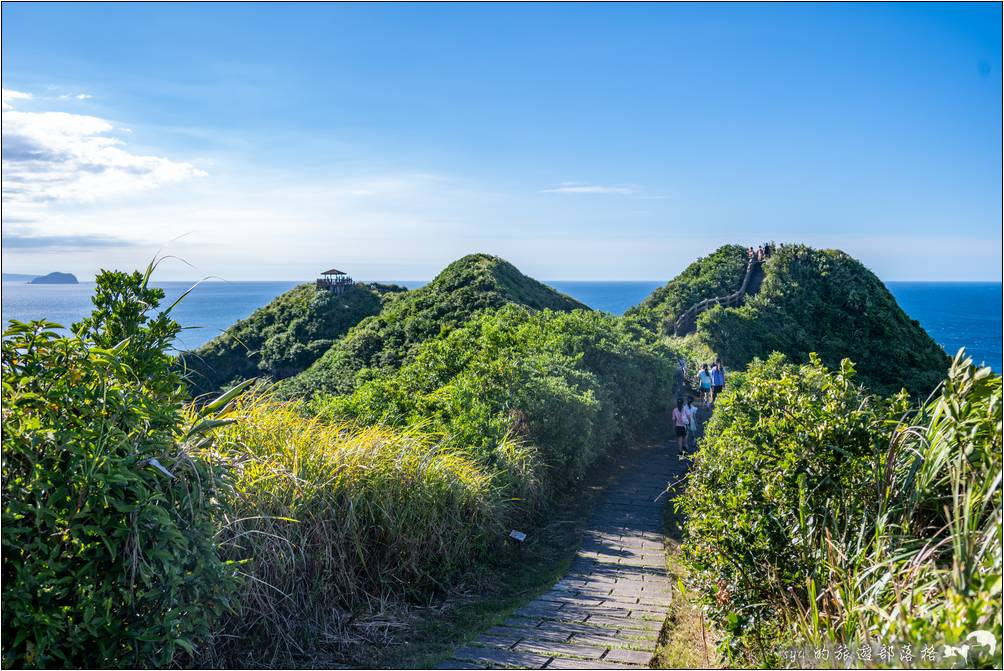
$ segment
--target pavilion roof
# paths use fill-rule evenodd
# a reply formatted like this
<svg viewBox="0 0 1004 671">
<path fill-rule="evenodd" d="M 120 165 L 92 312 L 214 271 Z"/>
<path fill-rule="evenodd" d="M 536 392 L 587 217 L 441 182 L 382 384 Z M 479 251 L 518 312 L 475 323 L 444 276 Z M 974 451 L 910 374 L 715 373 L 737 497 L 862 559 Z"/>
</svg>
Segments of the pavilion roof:
<svg viewBox="0 0 1004 671">
<path fill-rule="evenodd" d="M 347 273 L 337 269 L 330 269 L 320 273 L 323 275 L 346 275 Z"/>
</svg>

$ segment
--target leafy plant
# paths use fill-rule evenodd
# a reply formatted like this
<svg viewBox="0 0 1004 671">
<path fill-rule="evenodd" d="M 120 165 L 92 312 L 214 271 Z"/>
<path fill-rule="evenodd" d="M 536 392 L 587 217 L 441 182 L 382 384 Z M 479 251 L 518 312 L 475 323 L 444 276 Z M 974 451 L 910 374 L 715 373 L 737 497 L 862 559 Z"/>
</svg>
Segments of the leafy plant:
<svg viewBox="0 0 1004 671">
<path fill-rule="evenodd" d="M 230 603 L 236 584 L 234 568 L 218 557 L 214 524 L 230 486 L 225 470 L 193 453 L 192 446 L 214 421 L 204 413 L 195 427 L 182 423 L 180 413 L 183 388 L 165 349 L 179 329 L 166 310 L 151 318 L 164 293 L 147 285 L 148 273 L 102 272 L 97 278 L 93 315 L 73 327 L 75 336 L 61 337 L 52 322 L 12 323 L 2 343 L 4 450 L 2 468 L 3 505 L 2 526 L 3 662 L 5 666 L 54 667 L 166 666 L 195 649 Z M 220 405 L 210 405 L 205 412 L 216 412 Z"/>
</svg>

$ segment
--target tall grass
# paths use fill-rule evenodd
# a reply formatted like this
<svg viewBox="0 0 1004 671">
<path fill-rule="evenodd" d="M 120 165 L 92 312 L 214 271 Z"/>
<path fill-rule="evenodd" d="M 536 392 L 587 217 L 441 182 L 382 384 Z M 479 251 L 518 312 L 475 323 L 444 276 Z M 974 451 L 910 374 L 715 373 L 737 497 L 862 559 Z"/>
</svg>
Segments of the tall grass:
<svg viewBox="0 0 1004 671">
<path fill-rule="evenodd" d="M 884 456 L 876 465 L 876 501 L 870 515 L 846 522 L 834 516 L 813 533 L 809 543 L 825 550 L 819 573 L 809 579 L 811 602 L 796 609 L 795 628 L 815 646 L 842 644 L 895 645 L 941 642 L 969 644 L 968 664 L 1000 664 L 1002 543 L 1001 458 L 1002 411 L 1001 380 L 987 368 L 977 369 L 960 351 L 940 391 L 912 418 L 899 424 Z M 987 630 L 997 636 L 996 651 L 975 648 L 975 631 Z"/>
<path fill-rule="evenodd" d="M 497 451 L 502 467 L 489 468 L 420 429 L 354 426 L 307 416 L 297 403 L 281 402 L 258 392 L 240 400 L 231 414 L 235 422 L 216 431 L 217 458 L 230 462 L 236 477 L 233 516 L 220 522 L 220 539 L 229 557 L 242 560 L 246 586 L 236 615 L 222 625 L 210 662 L 234 664 L 244 660 L 268 660 L 268 653 L 284 659 L 320 649 L 337 651 L 361 638 L 373 641 L 388 624 L 380 618 L 388 599 L 422 600 L 442 589 L 502 541 L 513 513 L 535 492 L 533 452 L 506 441 Z"/>
</svg>

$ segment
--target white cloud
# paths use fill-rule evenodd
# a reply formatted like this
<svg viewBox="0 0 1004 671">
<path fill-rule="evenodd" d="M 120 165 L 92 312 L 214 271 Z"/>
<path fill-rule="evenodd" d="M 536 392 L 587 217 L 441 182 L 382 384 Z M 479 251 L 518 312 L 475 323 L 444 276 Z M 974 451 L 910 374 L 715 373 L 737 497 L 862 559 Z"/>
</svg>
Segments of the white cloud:
<svg viewBox="0 0 1004 671">
<path fill-rule="evenodd" d="M 571 195 L 578 194 L 624 195 L 631 195 L 639 193 L 639 189 L 635 187 L 625 186 L 614 186 L 594 185 L 571 182 L 562 182 L 559 186 L 541 190 L 541 193 L 551 193 Z"/>
<path fill-rule="evenodd" d="M 56 111 L 26 112 L 14 110 L 11 101 L 29 99 L 31 95 L 4 90 L 4 111 L 2 122 L 3 148 L 2 164 L 3 172 L 2 189 L 5 214 L 12 210 L 31 210 L 35 212 L 51 203 L 68 202 L 80 203 L 126 195 L 202 176 L 207 174 L 190 163 L 129 152 L 122 141 L 111 135 L 114 125 L 103 118 Z"/>
<path fill-rule="evenodd" d="M 84 93 L 80 93 L 75 96 L 77 100 L 84 100 L 92 98 L 93 96 L 89 94 Z"/>
<path fill-rule="evenodd" d="M 5 110 L 13 109 L 13 101 L 20 100 L 27 100 L 33 97 L 31 94 L 23 92 L 7 89 L 2 89 L 2 109 Z"/>
</svg>

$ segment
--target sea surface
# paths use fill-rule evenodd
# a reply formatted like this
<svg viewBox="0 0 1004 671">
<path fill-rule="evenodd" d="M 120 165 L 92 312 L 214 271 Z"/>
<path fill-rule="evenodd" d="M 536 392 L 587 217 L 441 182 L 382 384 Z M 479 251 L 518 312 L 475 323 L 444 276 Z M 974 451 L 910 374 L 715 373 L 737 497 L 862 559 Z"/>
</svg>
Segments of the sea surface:
<svg viewBox="0 0 1004 671">
<path fill-rule="evenodd" d="M 888 282 L 887 286 L 905 311 L 916 320 L 952 355 L 963 345 L 975 362 L 990 365 L 997 372 L 1002 372 L 1002 283 Z M 300 283 L 286 282 L 206 282 L 195 288 L 174 310 L 175 317 L 185 328 L 177 344 L 178 349 L 195 348 L 217 335 L 237 320 L 249 316 L 253 311 Z M 93 282 L 74 285 L 31 285 L 21 282 L 3 281 L 0 309 L 4 326 L 11 319 L 25 321 L 43 318 L 67 326 L 89 313 Z M 643 299 L 664 282 L 658 281 L 551 281 L 552 286 L 593 308 L 619 315 Z M 187 282 L 151 283 L 165 289 L 167 306 L 193 285 Z M 401 281 L 395 282 L 413 289 L 422 286 L 424 282 Z"/>
</svg>

